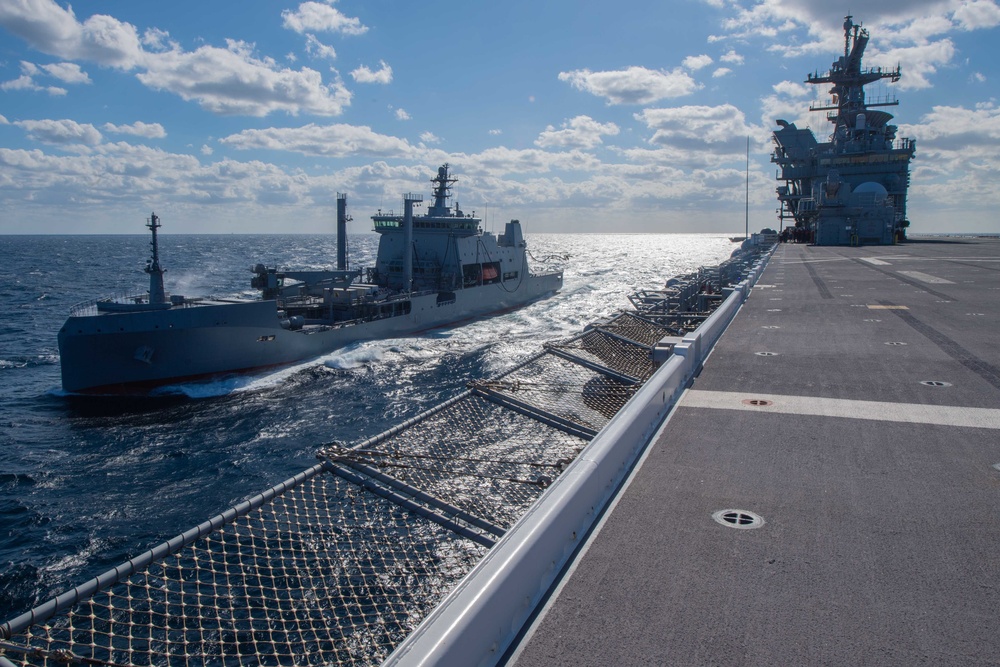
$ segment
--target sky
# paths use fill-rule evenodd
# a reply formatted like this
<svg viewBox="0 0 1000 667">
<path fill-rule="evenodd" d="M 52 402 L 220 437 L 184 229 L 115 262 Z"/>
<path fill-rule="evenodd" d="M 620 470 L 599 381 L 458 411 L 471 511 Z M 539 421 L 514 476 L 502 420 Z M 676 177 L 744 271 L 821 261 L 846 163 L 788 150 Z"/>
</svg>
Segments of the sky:
<svg viewBox="0 0 1000 667">
<path fill-rule="evenodd" d="M 460 206 L 498 232 L 511 217 L 520 219 L 528 232 L 743 232 L 748 200 L 750 230 L 777 226 L 772 133 L 778 117 L 811 128 L 823 142 L 831 129 L 823 113 L 808 113 L 809 102 L 828 100 L 828 89 L 803 83 L 808 73 L 826 71 L 843 50 L 843 18 L 852 8 L 823 0 L 546 1 L 224 0 L 170 2 L 4 0 L 0 2 L 0 233 L 145 233 L 144 221 L 155 210 L 167 233 L 332 233 L 338 192 L 347 193 L 352 233 L 369 232 L 375 211 L 401 211 L 403 193 L 430 195 L 430 179 L 442 163 L 450 163 Z M 873 0 L 853 9 L 854 20 L 872 33 L 864 65 L 902 68 L 900 82 L 868 86 L 869 98 L 895 95 L 898 136 L 917 139 L 908 201 L 912 232 L 1000 232 L 1000 58 L 996 58 L 1000 16 L 997 0 Z"/>
</svg>

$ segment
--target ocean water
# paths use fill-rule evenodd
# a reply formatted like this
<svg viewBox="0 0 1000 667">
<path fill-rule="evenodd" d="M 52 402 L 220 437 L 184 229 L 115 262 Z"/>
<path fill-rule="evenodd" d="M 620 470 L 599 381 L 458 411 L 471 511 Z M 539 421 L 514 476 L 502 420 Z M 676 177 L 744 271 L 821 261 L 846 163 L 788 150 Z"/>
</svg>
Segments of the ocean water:
<svg viewBox="0 0 1000 667">
<path fill-rule="evenodd" d="M 627 308 L 630 291 L 659 287 L 669 277 L 725 260 L 736 246 L 722 235 L 527 235 L 533 257 L 566 256 L 564 289 L 555 296 L 512 312 L 412 337 L 356 344 L 311 361 L 269 373 L 173 387 L 162 395 L 143 399 L 89 398 L 61 392 L 56 335 L 73 304 L 118 292 L 148 287 L 143 268 L 149 253 L 148 236 L 0 236 L 0 500 L 0 622 L 94 576 L 313 465 L 319 446 L 334 441 L 356 443 L 463 391 L 467 382 L 499 373 L 541 349 L 543 342 L 572 336 L 592 321 Z M 258 262 L 289 268 L 330 268 L 336 253 L 335 236 L 164 235 L 159 238 L 168 292 L 190 296 L 250 296 L 250 267 Z M 360 234 L 350 238 L 351 266 L 373 266 L 378 238 Z"/>
</svg>

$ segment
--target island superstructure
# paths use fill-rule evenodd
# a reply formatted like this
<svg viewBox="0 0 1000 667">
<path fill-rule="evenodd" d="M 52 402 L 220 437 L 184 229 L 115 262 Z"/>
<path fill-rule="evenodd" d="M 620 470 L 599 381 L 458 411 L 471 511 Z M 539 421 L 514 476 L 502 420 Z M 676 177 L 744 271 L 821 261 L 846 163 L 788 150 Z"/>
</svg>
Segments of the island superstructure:
<svg viewBox="0 0 1000 667">
<path fill-rule="evenodd" d="M 830 104 L 810 105 L 810 111 L 827 112 L 827 118 L 834 126 L 828 142 L 818 143 L 811 130 L 797 128 L 794 123 L 778 119 L 779 129 L 773 132 L 775 147 L 771 160 L 781 168 L 777 179 L 785 183 L 777 188 L 780 222 L 793 221 L 797 237 L 822 245 L 890 244 L 905 238 L 908 225 L 906 199 L 909 182 L 909 164 L 915 153 L 915 140 L 910 138 L 896 139 L 898 127 L 890 123 L 892 115 L 875 107 L 897 106 L 899 101 L 887 95 L 867 100 L 864 86 L 883 80 L 897 82 L 901 75 L 900 69 L 864 68 L 862 58 L 870 37 L 867 31 L 847 15 L 844 25 L 844 54 L 834 62 L 827 74 L 810 73 L 805 82 L 814 85 L 830 84 Z"/>
<path fill-rule="evenodd" d="M 326 271 L 288 271 L 257 264 L 251 286 L 262 291 L 260 300 L 194 298 L 165 293 L 156 232 L 160 225 L 155 213 L 150 219 L 152 255 L 146 269 L 151 279 L 148 293 L 96 300 L 76 307 L 58 334 L 63 388 L 70 392 L 107 393 L 141 393 L 158 386 L 225 374 L 275 367 L 312 358 L 357 341 L 396 337 L 512 308 L 553 293 L 562 286 L 562 270 L 532 273 L 528 266 L 527 247 L 519 221 L 508 221 L 501 236 L 481 229 L 481 219 L 447 205 L 453 180 L 444 164 L 434 179 L 434 203 L 426 215 L 414 215 L 413 208 L 421 203 L 420 195 L 405 195 L 403 215 L 379 213 L 372 218 L 380 239 L 375 268 L 349 271 L 346 254 L 346 195 L 338 195 L 338 269 Z"/>
</svg>

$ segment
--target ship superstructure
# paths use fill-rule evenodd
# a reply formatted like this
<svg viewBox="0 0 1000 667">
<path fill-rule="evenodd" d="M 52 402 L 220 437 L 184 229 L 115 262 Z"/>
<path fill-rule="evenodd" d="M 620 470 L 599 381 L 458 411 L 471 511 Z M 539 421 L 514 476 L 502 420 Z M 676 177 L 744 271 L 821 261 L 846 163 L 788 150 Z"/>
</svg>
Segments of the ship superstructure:
<svg viewBox="0 0 1000 667">
<path fill-rule="evenodd" d="M 864 68 L 862 58 L 870 37 L 868 31 L 847 15 L 844 25 L 844 53 L 826 74 L 809 74 L 805 83 L 816 85 L 830 84 L 830 104 L 812 104 L 809 111 L 826 112 L 833 129 L 828 142 L 819 143 L 810 129 L 801 129 L 784 120 L 776 120 L 780 128 L 773 133 L 775 148 L 771 160 L 781 168 L 777 178 L 784 183 L 777 188 L 780 222 L 794 221 L 795 237 L 822 245 L 890 244 L 904 239 L 909 222 L 906 210 L 906 198 L 909 181 L 909 164 L 915 154 L 915 139 L 896 137 L 898 127 L 890 123 L 892 115 L 875 107 L 898 106 L 898 100 L 887 96 L 867 100 L 864 86 L 882 80 L 899 81 L 901 69 Z"/>
<path fill-rule="evenodd" d="M 413 215 L 413 207 L 422 201 L 419 195 L 405 195 L 403 215 L 377 213 L 373 218 L 375 231 L 381 235 L 375 268 L 349 270 L 346 252 L 346 195 L 338 195 L 338 253 L 336 270 L 296 271 L 256 264 L 250 286 L 261 291 L 260 300 L 193 298 L 165 293 L 156 232 L 160 225 L 155 213 L 150 220 L 152 255 L 145 270 L 150 276 L 149 293 L 97 300 L 74 308 L 59 335 L 63 388 L 71 392 L 134 393 L 161 385 L 224 374 L 284 365 L 312 358 L 357 341 L 396 337 L 512 308 L 557 291 L 562 285 L 562 270 L 531 273 L 520 222 L 511 220 L 500 237 L 480 229 L 480 219 L 448 206 L 452 179 L 445 164 L 433 180 L 435 201 L 427 215 Z"/>
</svg>

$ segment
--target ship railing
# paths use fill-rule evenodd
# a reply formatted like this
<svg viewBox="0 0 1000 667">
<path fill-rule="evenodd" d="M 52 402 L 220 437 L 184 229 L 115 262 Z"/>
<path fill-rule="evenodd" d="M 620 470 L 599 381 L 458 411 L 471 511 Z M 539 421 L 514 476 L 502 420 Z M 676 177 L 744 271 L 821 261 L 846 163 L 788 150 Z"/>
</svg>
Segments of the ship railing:
<svg viewBox="0 0 1000 667">
<path fill-rule="evenodd" d="M 98 303 L 133 304 L 148 303 L 149 297 L 148 292 L 128 291 L 122 291 L 109 295 L 77 303 L 69 308 L 69 317 L 76 317 L 93 316 L 99 314 Z M 195 298 L 172 297 L 168 292 L 165 296 L 171 303 L 173 308 L 186 307 L 197 305 L 203 299 Z M 217 299 L 222 302 L 226 299 Z"/>
<path fill-rule="evenodd" d="M 0 661 L 26 665 L 59 663 L 168 665 L 181 664 L 381 664 L 445 600 L 453 601 L 467 575 L 495 566 L 484 557 L 520 526 L 548 512 L 534 511 L 552 485 L 578 487 L 579 469 L 593 466 L 592 440 L 602 453 L 613 435 L 597 439 L 612 423 L 639 423 L 630 418 L 613 420 L 637 393 L 661 395 L 659 384 L 642 391 L 657 372 L 654 355 L 676 331 L 629 311 L 599 322 L 576 337 L 555 342 L 497 377 L 470 383 L 463 393 L 375 436 L 350 445 L 333 442 L 320 446 L 318 464 L 105 573 L 0 625 Z M 726 300 L 705 323 L 706 331 L 686 337 L 679 361 L 694 368 L 703 336 L 706 351 L 739 305 Z M 465 662 L 487 664 L 482 641 L 498 660 L 519 626 L 506 621 L 501 645 L 493 635 L 462 638 L 476 645 Z M 525 594 L 534 602 L 547 585 L 521 583 L 535 588 L 526 592 L 505 589 L 514 607 L 486 603 L 493 615 L 528 615 Z M 553 536 L 561 553 L 531 559 L 553 578 L 574 549 Z M 583 498 L 592 521 L 601 509 Z M 607 483 L 599 479 L 582 485 L 592 491 Z M 674 372 L 676 355 L 660 369 Z M 746 295 L 745 281 L 730 296 Z M 615 466 L 624 475 L 631 463 Z M 587 530 L 572 534 L 578 543 Z"/>
</svg>

